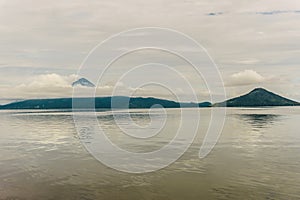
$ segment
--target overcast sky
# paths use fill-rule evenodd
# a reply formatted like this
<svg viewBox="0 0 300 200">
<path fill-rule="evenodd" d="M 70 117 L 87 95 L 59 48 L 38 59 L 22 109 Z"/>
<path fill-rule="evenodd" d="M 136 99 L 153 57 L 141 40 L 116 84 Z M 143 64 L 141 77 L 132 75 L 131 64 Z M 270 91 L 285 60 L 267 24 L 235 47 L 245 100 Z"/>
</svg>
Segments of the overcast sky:
<svg viewBox="0 0 300 200">
<path fill-rule="evenodd" d="M 231 97 L 245 93 L 256 87 L 263 87 L 293 99 L 300 101 L 300 0 L 262 0 L 258 1 L 248 0 L 153 0 L 149 1 L 129 0 L 63 0 L 59 1 L 47 0 L 0 0 L 0 99 L 20 98 L 64 97 L 72 95 L 71 83 L 78 78 L 76 74 L 79 66 L 92 48 L 112 35 L 128 29 L 153 26 L 173 29 L 188 35 L 205 47 L 218 66 L 226 88 L 227 96 Z M 103 85 L 98 85 L 98 95 L 108 95 L 116 82 L 116 76 L 121 76 L 125 69 L 130 71 L 130 66 L 134 66 L 131 58 L 123 58 L 107 76 Z M 137 90 L 136 94 L 163 97 L 168 98 L 168 93 L 156 86 Z M 190 68 L 182 63 L 173 67 L 183 71 L 191 84 L 197 84 Z M 196 88 L 200 100 L 207 100 L 204 82 Z M 138 89 L 119 81 L 119 86 L 131 91 Z M 175 84 L 176 92 L 189 96 L 181 86 Z M 164 54 L 159 55 L 150 53 L 154 61 L 158 63 Z M 154 70 L 152 75 L 165 77 L 165 73 L 158 73 Z"/>
</svg>

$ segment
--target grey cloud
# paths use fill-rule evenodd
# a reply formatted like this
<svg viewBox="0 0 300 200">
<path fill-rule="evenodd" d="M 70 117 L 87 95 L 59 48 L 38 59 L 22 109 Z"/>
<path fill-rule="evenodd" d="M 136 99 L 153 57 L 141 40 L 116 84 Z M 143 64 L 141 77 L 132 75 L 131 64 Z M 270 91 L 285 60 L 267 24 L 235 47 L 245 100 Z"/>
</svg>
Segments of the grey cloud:
<svg viewBox="0 0 300 200">
<path fill-rule="evenodd" d="M 292 13 L 296 14 L 300 14 L 300 10 L 275 10 L 273 11 L 265 11 L 257 12 L 254 14 L 263 15 L 271 15 L 286 14 Z"/>
<path fill-rule="evenodd" d="M 54 73 L 66 75 L 75 73 L 83 59 L 94 46 L 108 37 L 119 32 L 133 28 L 149 26 L 159 26 L 174 29 L 191 36 L 205 47 L 219 66 L 225 80 L 234 73 L 242 71 L 246 68 L 251 69 L 267 76 L 272 73 L 275 77 L 285 76 L 287 80 L 292 80 L 296 76 L 300 76 L 299 67 L 300 21 L 296 14 L 300 13 L 299 0 L 274 0 L 255 1 L 247 0 L 243 1 L 237 0 L 215 1 L 206 0 L 202 1 L 193 0 L 185 1 L 163 0 L 143 1 L 133 0 L 125 1 L 121 0 L 103 1 L 68 0 L 64 1 L 36 0 L 10 0 L 0 5 L 0 66 L 15 67 L 20 67 L 20 69 L 9 72 L 0 71 L 1 75 L 0 84 L 11 87 L 21 83 L 22 79 L 30 79 L 37 74 Z M 244 92 L 246 86 L 229 87 L 232 94 Z M 272 84 L 275 90 L 282 86 L 277 82 L 271 80 L 260 84 Z M 287 81 L 284 86 L 289 94 L 294 91 Z M 23 68 L 31 67 L 35 68 L 24 73 Z M 268 15 L 273 17 L 263 17 Z"/>
<path fill-rule="evenodd" d="M 225 13 L 221 12 L 211 12 L 205 15 L 212 16 L 223 15 Z"/>
</svg>

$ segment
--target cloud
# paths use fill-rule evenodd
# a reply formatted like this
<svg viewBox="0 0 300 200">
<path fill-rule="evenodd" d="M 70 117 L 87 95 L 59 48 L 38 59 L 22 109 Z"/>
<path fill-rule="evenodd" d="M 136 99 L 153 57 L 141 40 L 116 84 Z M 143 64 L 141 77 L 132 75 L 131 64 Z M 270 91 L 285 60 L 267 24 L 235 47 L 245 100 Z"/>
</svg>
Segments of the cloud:
<svg viewBox="0 0 300 200">
<path fill-rule="evenodd" d="M 211 12 L 206 15 L 210 16 L 215 16 L 225 14 L 222 12 Z"/>
<path fill-rule="evenodd" d="M 255 71 L 253 70 L 244 70 L 244 71 L 232 74 L 229 79 L 226 83 L 226 86 L 236 86 L 249 85 L 261 83 L 266 81 L 267 79 Z"/>
<path fill-rule="evenodd" d="M 15 86 L 4 86 L 0 87 L 0 96 L 4 98 L 37 98 L 58 97 L 64 97 L 72 95 L 72 90 L 71 83 L 77 79 L 77 75 L 74 74 L 65 76 L 53 73 L 49 74 L 36 75 L 30 78 L 23 83 Z"/>
<path fill-rule="evenodd" d="M 272 11 L 265 11 L 257 12 L 254 14 L 263 15 L 271 15 L 286 14 L 291 14 L 289 13 L 296 14 L 300 14 L 300 10 L 276 10 Z"/>
<path fill-rule="evenodd" d="M 73 74 L 68 76 L 63 76 L 53 73 L 49 74 L 45 74 L 39 75 L 33 78 L 33 79 L 27 86 L 31 87 L 32 88 L 41 88 L 58 87 L 70 87 L 70 84 L 76 80 L 77 79 L 77 75 Z"/>
<path fill-rule="evenodd" d="M 246 65 L 251 65 L 256 64 L 260 62 L 260 60 L 256 59 L 242 59 L 244 60 L 239 60 L 233 61 L 234 63 Z"/>
<path fill-rule="evenodd" d="M 79 79 L 78 75 L 73 74 L 69 75 L 62 75 L 54 73 L 49 74 L 44 74 L 33 76 L 24 81 L 24 83 L 18 84 L 14 86 L 4 85 L 0 86 L 0 96 L 2 100 L 8 100 L 4 102 L 6 102 L 12 99 L 21 99 L 44 98 L 48 98 L 73 97 L 73 90 L 72 83 Z M 142 92 L 145 90 L 142 88 L 135 88 L 128 86 L 121 82 L 113 83 L 115 82 L 111 82 L 104 85 L 98 85 L 95 92 L 95 88 L 89 88 L 82 86 L 76 86 L 76 90 L 79 97 L 80 96 L 85 97 L 95 93 L 95 96 L 111 96 L 116 88 L 118 92 L 113 95 L 128 95 L 133 94 L 137 92 Z M 151 94 L 148 90 L 144 94 Z"/>
<path fill-rule="evenodd" d="M 267 11 L 248 12 L 249 11 L 245 12 L 240 12 L 237 14 L 247 14 L 264 15 L 272 15 L 289 14 L 300 14 L 300 10 L 271 10 L 269 11 L 265 10 Z M 234 13 L 215 12 L 211 12 L 206 14 L 208 16 L 216 16 L 226 14 L 232 14 Z"/>
<path fill-rule="evenodd" d="M 184 33 L 192 37 L 207 49 L 211 56 L 219 65 L 222 73 L 237 72 L 243 70 L 242 66 L 258 71 L 266 72 L 271 71 L 277 77 L 284 75 L 289 80 L 300 76 L 299 67 L 299 33 L 300 22 L 298 18 L 300 11 L 299 0 L 282 0 L 246 1 L 232 0 L 226 1 L 194 0 L 182 1 L 164 0 L 142 1 L 134 0 L 124 1 L 120 0 L 106 1 L 98 1 L 70 0 L 56 2 L 48 0 L 10 0 L 0 5 L 0 36 L 1 40 L 0 51 L 0 66 L 11 68 L 15 66 L 22 68 L 28 67 L 32 68 L 25 73 L 19 69 L 6 72 L 0 71 L 1 76 L 0 97 L 12 96 L 21 97 L 34 97 L 33 94 L 37 94 L 37 98 L 43 95 L 52 96 L 45 93 L 49 90 L 56 96 L 68 96 L 69 90 L 60 85 L 67 85 L 64 81 L 68 81 L 65 76 L 48 87 L 46 82 L 40 83 L 40 80 L 25 82 L 21 94 L 16 93 L 22 89 L 15 88 L 30 76 L 47 71 L 59 74 L 69 74 L 74 73 L 89 51 L 95 46 L 112 35 L 132 28 L 152 26 L 171 28 Z M 268 81 L 276 90 L 282 83 Z M 118 43 L 109 48 L 118 50 Z M 184 48 L 194 56 L 193 49 Z M 121 66 L 125 66 L 130 59 L 125 60 Z M 35 89 L 27 88 L 31 82 Z M 166 76 L 161 73 L 156 76 Z M 165 41 L 172 41 L 170 37 Z M 118 69 L 113 72 L 118 74 Z M 114 12 L 114 18 L 110 14 Z M 109 92 L 109 86 L 105 89 Z M 294 89 L 288 92 L 293 93 Z"/>
</svg>

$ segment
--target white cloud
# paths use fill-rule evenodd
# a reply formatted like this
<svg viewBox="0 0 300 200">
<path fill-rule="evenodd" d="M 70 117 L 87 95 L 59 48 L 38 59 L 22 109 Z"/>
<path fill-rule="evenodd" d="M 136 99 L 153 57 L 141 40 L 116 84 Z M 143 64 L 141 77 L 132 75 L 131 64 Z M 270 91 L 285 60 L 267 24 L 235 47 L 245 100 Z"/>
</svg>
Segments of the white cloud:
<svg viewBox="0 0 300 200">
<path fill-rule="evenodd" d="M 253 70 L 244 70 L 244 71 L 232 74 L 226 83 L 227 86 L 238 86 L 256 84 L 261 83 L 266 81 L 267 79 L 255 71 Z"/>
<path fill-rule="evenodd" d="M 77 76 L 74 74 L 68 76 L 64 76 L 54 73 L 49 74 L 45 74 L 34 76 L 24 81 L 24 83 L 14 86 L 6 86 L 0 87 L 0 96 L 7 98 L 31 98 L 64 97 L 72 95 L 72 85 L 71 87 L 72 82 L 76 80 Z"/>
<path fill-rule="evenodd" d="M 251 65 L 259 63 L 259 60 L 257 59 L 244 59 L 242 60 L 238 60 L 234 61 L 234 63 L 246 65 Z"/>
<path fill-rule="evenodd" d="M 8 86 L 10 85 L 0 87 L 0 97 L 7 99 L 19 99 L 42 98 L 53 98 L 68 97 L 72 97 L 73 91 L 72 83 L 78 79 L 78 76 L 74 74 L 68 75 L 61 75 L 54 73 L 46 74 L 37 75 L 27 79 L 22 83 L 15 86 Z M 129 96 L 134 94 L 145 90 L 142 88 L 136 88 L 130 87 L 121 82 L 114 83 L 110 82 L 109 84 L 101 85 L 97 85 L 95 96 L 111 96 L 116 88 L 117 92 L 113 95 L 124 95 Z M 89 96 L 95 92 L 95 89 L 81 86 L 76 86 L 76 95 L 84 97 Z M 148 90 L 147 94 L 151 94 Z"/>
<path fill-rule="evenodd" d="M 77 79 L 77 75 L 73 74 L 69 76 L 63 76 L 53 73 L 51 74 L 45 74 L 37 76 L 33 78 L 32 82 L 29 83 L 28 86 L 34 88 L 40 88 L 57 87 L 69 87 L 71 86 L 69 85 Z"/>
</svg>

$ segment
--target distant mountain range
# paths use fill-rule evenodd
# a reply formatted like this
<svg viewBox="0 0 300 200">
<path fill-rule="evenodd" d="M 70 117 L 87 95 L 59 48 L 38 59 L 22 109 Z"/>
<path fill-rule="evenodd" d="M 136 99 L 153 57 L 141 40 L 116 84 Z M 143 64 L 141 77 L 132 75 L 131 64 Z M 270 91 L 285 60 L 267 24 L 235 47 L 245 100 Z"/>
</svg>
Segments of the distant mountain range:
<svg viewBox="0 0 300 200">
<path fill-rule="evenodd" d="M 145 98 L 143 97 L 127 97 L 121 96 L 107 97 L 85 98 L 75 98 L 41 99 L 35 99 L 16 102 L 0 106 L 0 109 L 71 109 L 73 106 L 73 102 L 76 108 L 91 108 L 90 106 L 93 105 L 92 109 L 93 108 L 100 109 L 123 108 L 150 108 L 155 105 L 160 105 L 165 108 L 195 107 L 240 107 L 253 107 L 276 106 L 300 106 L 300 103 L 288 99 L 280 96 L 262 88 L 256 88 L 248 94 L 225 101 L 220 103 L 212 104 L 210 102 L 194 103 L 178 102 L 162 99 L 150 97 Z"/>
<path fill-rule="evenodd" d="M 127 108 L 150 108 L 155 105 L 161 105 L 162 107 L 169 108 L 192 107 L 210 107 L 211 103 L 207 102 L 199 103 L 181 103 L 173 101 L 168 100 L 149 97 L 148 98 L 138 97 L 133 97 L 116 96 L 112 97 L 107 97 L 85 98 L 73 98 L 45 99 L 34 99 L 11 103 L 6 105 L 0 106 L 0 109 L 69 109 L 73 108 L 73 102 L 75 107 L 80 109 L 91 108 L 101 109 L 122 108 L 126 109 Z"/>
</svg>

